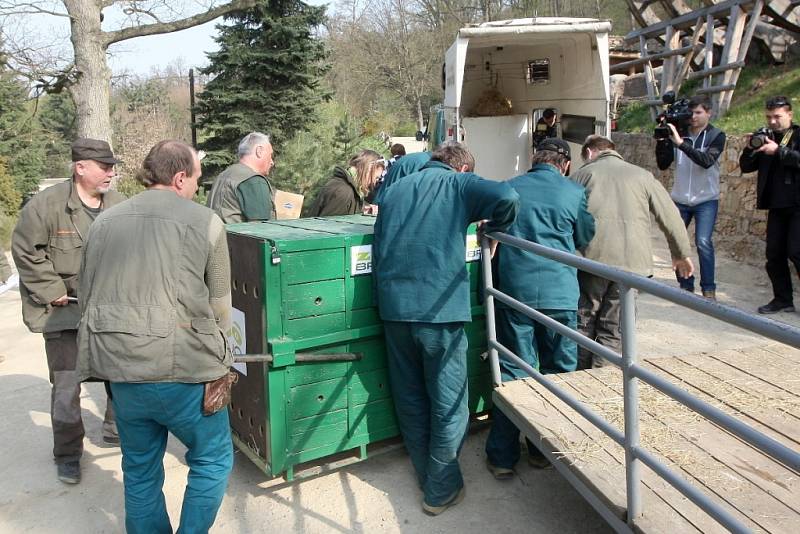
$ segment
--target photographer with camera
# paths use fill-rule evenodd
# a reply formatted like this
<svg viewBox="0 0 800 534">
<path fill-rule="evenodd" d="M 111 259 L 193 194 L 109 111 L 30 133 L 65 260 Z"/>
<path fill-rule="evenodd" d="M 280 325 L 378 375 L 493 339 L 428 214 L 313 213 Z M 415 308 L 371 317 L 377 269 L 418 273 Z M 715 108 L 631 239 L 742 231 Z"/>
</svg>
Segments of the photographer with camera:
<svg viewBox="0 0 800 534">
<path fill-rule="evenodd" d="M 772 284 L 774 297 L 769 303 L 758 308 L 760 314 L 769 314 L 783 311 L 794 312 L 791 276 L 788 264 L 789 259 L 800 272 L 800 137 L 799 126 L 792 123 L 792 106 L 788 97 L 776 96 L 767 100 L 765 106 L 766 128 L 762 128 L 747 137 L 747 145 L 740 156 L 739 163 L 743 173 L 757 171 L 757 209 L 768 209 L 766 237 L 766 270 Z"/>
<path fill-rule="evenodd" d="M 715 254 L 712 238 L 719 206 L 719 180 L 720 170 L 719 157 L 725 147 L 726 134 L 709 123 L 711 106 L 707 100 L 695 97 L 690 100 L 683 100 L 673 103 L 662 117 L 661 126 L 657 128 L 656 161 L 659 169 L 665 170 L 675 161 L 675 177 L 671 195 L 686 226 L 695 220 L 695 241 L 698 252 L 700 268 L 700 286 L 704 297 L 715 300 Z M 684 279 L 676 271 L 676 276 L 681 288 L 694 293 L 694 275 Z M 668 132 L 668 136 L 659 136 L 659 132 Z"/>
</svg>

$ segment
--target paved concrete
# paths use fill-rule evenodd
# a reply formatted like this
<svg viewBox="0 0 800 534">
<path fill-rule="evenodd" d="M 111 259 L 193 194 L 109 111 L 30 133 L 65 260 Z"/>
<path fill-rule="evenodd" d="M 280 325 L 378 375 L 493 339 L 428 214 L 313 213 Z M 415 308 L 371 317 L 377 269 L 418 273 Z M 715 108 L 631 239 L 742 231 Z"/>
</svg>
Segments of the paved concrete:
<svg viewBox="0 0 800 534">
<path fill-rule="evenodd" d="M 419 492 L 407 456 L 402 448 L 321 476 L 288 483 L 282 479 L 270 480 L 238 451 L 228 491 L 212 532 L 226 533 L 273 532 L 320 533 L 336 532 L 483 533 L 501 525 L 504 532 L 610 533 L 608 526 L 554 470 L 536 472 L 521 461 L 518 479 L 502 483 L 494 480 L 485 468 L 483 450 L 487 432 L 486 428 L 469 436 L 461 456 L 467 485 L 465 502 L 435 519 L 421 513 Z M 83 481 L 75 487 L 59 483 L 51 457 L 52 443 L 49 410 L 49 387 L 42 335 L 30 334 L 21 322 L 19 292 L 11 291 L 0 295 L 0 355 L 7 357 L 0 365 L 0 396 L 4 401 L 0 426 L 0 533 L 91 533 L 124 531 L 124 502 L 119 449 L 104 446 L 101 438 L 102 410 L 106 394 L 100 384 L 84 384 L 82 399 L 83 415 L 87 433 L 83 463 Z M 173 525 L 177 525 L 187 470 L 183 458 L 185 448 L 171 438 L 165 460 L 166 472 L 165 495 Z"/>
<path fill-rule="evenodd" d="M 282 479 L 270 480 L 238 452 L 228 491 L 213 532 L 398 532 L 419 533 L 458 532 L 482 534 L 486 531 L 584 533 L 611 531 L 604 522 L 555 471 L 534 471 L 522 461 L 517 479 L 503 483 L 495 481 L 485 469 L 482 448 L 488 431 L 484 429 L 469 436 L 461 456 L 468 488 L 465 502 L 435 519 L 421 514 L 420 498 L 407 457 L 402 449 L 320 476 L 288 483 Z M 101 409 L 106 395 L 98 383 L 84 386 L 82 404 L 87 433 L 82 484 L 68 487 L 57 480 L 51 454 L 47 369 L 41 336 L 28 333 L 20 319 L 19 293 L 13 290 L 0 296 L 0 355 L 7 357 L 0 365 L 0 398 L 4 399 L 0 429 L 0 532 L 70 533 L 115 532 L 123 530 L 124 505 L 119 450 L 103 446 L 101 438 Z M 665 356 L 763 344 L 759 338 L 642 294 L 639 299 L 639 344 L 641 356 Z M 763 270 L 721 258 L 718 266 L 719 301 L 751 310 L 769 300 L 770 292 Z M 165 460 L 167 479 L 164 490 L 173 524 L 177 523 L 186 473 L 181 443 L 171 440 Z M 673 283 L 666 250 L 661 239 L 656 237 L 656 278 Z M 779 314 L 775 318 L 800 326 L 799 314 Z"/>
</svg>

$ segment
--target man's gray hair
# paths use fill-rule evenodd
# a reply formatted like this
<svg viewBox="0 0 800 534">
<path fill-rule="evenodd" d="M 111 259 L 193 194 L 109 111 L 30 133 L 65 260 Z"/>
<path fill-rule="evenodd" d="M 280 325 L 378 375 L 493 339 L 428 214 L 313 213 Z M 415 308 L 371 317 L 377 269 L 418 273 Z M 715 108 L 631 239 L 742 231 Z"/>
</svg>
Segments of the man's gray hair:
<svg viewBox="0 0 800 534">
<path fill-rule="evenodd" d="M 255 147 L 259 145 L 269 144 L 271 142 L 269 135 L 258 132 L 251 132 L 240 141 L 237 152 L 239 158 L 252 154 Z"/>
</svg>

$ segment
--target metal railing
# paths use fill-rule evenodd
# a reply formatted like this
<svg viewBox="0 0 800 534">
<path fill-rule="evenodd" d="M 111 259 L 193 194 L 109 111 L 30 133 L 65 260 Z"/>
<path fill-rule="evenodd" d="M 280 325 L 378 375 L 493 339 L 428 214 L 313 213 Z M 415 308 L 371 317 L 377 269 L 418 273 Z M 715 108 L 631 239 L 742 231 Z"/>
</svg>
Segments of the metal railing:
<svg viewBox="0 0 800 534">
<path fill-rule="evenodd" d="M 493 381 L 496 386 L 502 383 L 498 352 L 518 366 L 549 391 L 624 448 L 626 481 L 627 515 L 625 524 L 566 468 L 556 462 L 556 466 L 591 502 L 616 530 L 631 532 L 637 518 L 642 515 L 640 467 L 643 463 L 731 532 L 748 533 L 750 529 L 716 501 L 680 476 L 640 445 L 638 381 L 642 381 L 721 427 L 795 472 L 800 472 L 800 454 L 715 407 L 705 402 L 637 363 L 635 317 L 635 291 L 639 290 L 788 345 L 800 348 L 800 329 L 708 300 L 641 276 L 571 254 L 546 247 L 503 233 L 493 233 L 488 236 L 507 246 L 512 246 L 613 281 L 619 285 L 621 312 L 622 351 L 621 355 L 494 288 L 493 284 L 488 239 L 482 239 L 482 268 L 486 305 L 486 326 Z M 580 346 L 621 368 L 623 377 L 624 434 L 575 397 L 567 393 L 498 342 L 496 337 L 494 305 L 495 299 L 574 341 Z"/>
</svg>

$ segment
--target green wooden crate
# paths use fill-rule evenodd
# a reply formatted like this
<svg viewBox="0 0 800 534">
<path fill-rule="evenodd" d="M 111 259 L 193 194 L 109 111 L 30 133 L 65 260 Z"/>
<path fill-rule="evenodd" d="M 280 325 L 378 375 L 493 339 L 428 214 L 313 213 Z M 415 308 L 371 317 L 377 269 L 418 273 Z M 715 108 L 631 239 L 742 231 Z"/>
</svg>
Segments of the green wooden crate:
<svg viewBox="0 0 800 534">
<path fill-rule="evenodd" d="M 341 216 L 227 225 L 232 271 L 234 326 L 227 337 L 235 353 L 271 353 L 274 357 L 273 364 L 252 363 L 236 365 L 241 375 L 232 392 L 231 424 L 237 446 L 270 476 L 285 474 L 292 479 L 294 465 L 358 447 L 365 458 L 367 444 L 399 435 L 389 385 L 382 324 L 374 305 L 370 257 L 374 216 Z M 466 326 L 468 341 L 469 408 L 474 413 L 486 411 L 491 403 L 491 377 L 489 365 L 480 358 L 486 349 L 484 311 L 477 301 L 480 266 L 472 228 L 468 252 L 473 321 Z M 348 352 L 363 354 L 362 360 L 350 362 L 295 362 L 297 352 L 335 353 Z"/>
</svg>

